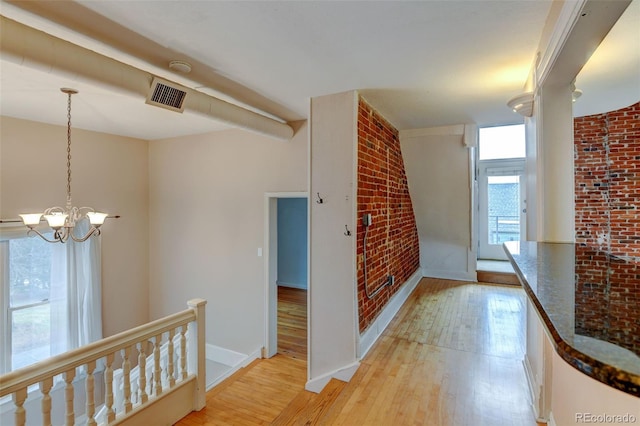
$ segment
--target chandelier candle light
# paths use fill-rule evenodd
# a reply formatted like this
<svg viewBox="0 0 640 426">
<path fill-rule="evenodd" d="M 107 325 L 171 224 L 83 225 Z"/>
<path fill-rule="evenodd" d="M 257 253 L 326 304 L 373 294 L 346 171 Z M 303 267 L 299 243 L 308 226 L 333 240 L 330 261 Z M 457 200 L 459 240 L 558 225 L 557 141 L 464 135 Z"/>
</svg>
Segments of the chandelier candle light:
<svg viewBox="0 0 640 426">
<path fill-rule="evenodd" d="M 61 88 L 60 90 L 68 95 L 67 119 L 67 198 L 65 208 L 59 207 L 53 207 L 47 208 L 43 213 L 23 214 L 19 214 L 25 226 L 29 228 L 28 234 L 36 234 L 48 242 L 54 243 L 58 242 L 65 243 L 70 237 L 73 241 L 80 242 L 85 241 L 93 235 L 100 235 L 100 227 L 104 222 L 107 216 L 107 213 L 96 212 L 93 208 L 87 207 L 83 207 L 79 208 L 72 205 L 71 196 L 71 96 L 79 92 L 77 90 L 68 88 Z M 85 217 L 88 218 L 91 226 L 86 235 L 79 237 L 74 234 L 74 229 L 77 223 Z M 41 221 L 42 216 L 54 231 L 53 239 L 49 239 L 35 228 Z"/>
</svg>

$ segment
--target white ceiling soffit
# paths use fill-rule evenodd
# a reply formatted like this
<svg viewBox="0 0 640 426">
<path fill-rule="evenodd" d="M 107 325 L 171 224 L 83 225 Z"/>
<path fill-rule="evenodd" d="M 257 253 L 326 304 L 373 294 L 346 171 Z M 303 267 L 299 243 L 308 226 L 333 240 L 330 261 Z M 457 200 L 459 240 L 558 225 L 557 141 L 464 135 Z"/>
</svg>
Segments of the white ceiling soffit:
<svg viewBox="0 0 640 426">
<path fill-rule="evenodd" d="M 2 62 L 9 62 L 64 77 L 78 83 L 89 83 L 125 95 L 139 95 L 142 102 L 146 99 L 151 86 L 153 75 L 149 73 L 68 42 L 4 17 L 0 16 L 0 27 L 2 43 Z M 226 125 L 244 129 L 267 136 L 285 140 L 291 139 L 294 130 L 287 124 L 245 109 L 186 87 L 184 89 L 187 94 L 184 104 L 185 111 L 215 120 Z"/>
<path fill-rule="evenodd" d="M 635 0 L 631 3 L 582 69 L 576 78 L 576 88 L 581 90 L 583 94 L 574 104 L 574 116 L 578 117 L 602 113 L 626 107 L 640 101 L 640 0 Z"/>
</svg>

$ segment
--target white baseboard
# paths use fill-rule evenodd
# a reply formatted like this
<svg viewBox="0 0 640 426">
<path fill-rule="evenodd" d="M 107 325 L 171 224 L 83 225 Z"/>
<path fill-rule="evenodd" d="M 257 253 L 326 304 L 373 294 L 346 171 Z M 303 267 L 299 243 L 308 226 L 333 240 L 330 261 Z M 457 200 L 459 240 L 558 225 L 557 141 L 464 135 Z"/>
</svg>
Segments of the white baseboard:
<svg viewBox="0 0 640 426">
<path fill-rule="evenodd" d="M 525 355 L 523 361 L 522 361 L 529 392 L 530 399 L 530 403 L 533 409 L 535 417 L 539 419 L 539 406 L 538 402 L 539 398 L 539 394 L 536 390 L 538 386 L 528 358 L 526 354 Z"/>
<path fill-rule="evenodd" d="M 421 269 L 418 269 L 392 297 L 382 311 L 376 318 L 372 324 L 359 336 L 358 351 L 357 356 L 360 360 L 364 357 L 386 328 L 396 314 L 416 287 L 422 277 Z"/>
<path fill-rule="evenodd" d="M 433 278 L 454 280 L 463 281 L 477 282 L 477 275 L 476 271 L 469 272 L 467 271 L 440 270 L 427 268 L 422 268 L 422 273 L 423 277 L 428 277 Z"/>
<path fill-rule="evenodd" d="M 249 355 L 237 352 L 221 347 L 211 344 L 207 343 L 205 346 L 205 355 L 207 359 L 232 367 L 234 367 L 242 363 L 248 359 L 251 356 Z"/>
<path fill-rule="evenodd" d="M 548 422 L 547 420 L 547 425 L 550 426 L 557 426 L 557 425 L 553 416 L 553 414 L 554 413 L 550 412 Z"/>
<path fill-rule="evenodd" d="M 522 361 L 529 392 L 530 398 L 530 402 L 537 422 L 544 423 L 550 422 L 550 419 L 543 418 L 540 414 L 540 398 L 542 390 L 540 385 L 537 381 L 527 355 L 525 354 L 523 361 Z"/>
<path fill-rule="evenodd" d="M 276 283 L 279 286 L 294 288 L 299 289 L 307 290 L 307 286 L 306 283 L 293 283 L 277 280 Z"/>
<path fill-rule="evenodd" d="M 227 349 L 211 344 L 205 344 L 205 357 L 210 360 L 230 367 L 225 373 L 215 378 L 215 380 L 211 383 L 207 383 L 207 391 L 214 387 L 221 382 L 239 370 L 245 367 L 256 359 L 261 358 L 261 350 L 260 348 L 250 354 L 244 354 Z"/>
<path fill-rule="evenodd" d="M 334 378 L 348 383 L 357 370 L 360 364 L 357 360 L 356 362 L 338 369 L 314 379 L 307 381 L 305 389 L 311 392 L 320 393 L 332 378 Z"/>
</svg>

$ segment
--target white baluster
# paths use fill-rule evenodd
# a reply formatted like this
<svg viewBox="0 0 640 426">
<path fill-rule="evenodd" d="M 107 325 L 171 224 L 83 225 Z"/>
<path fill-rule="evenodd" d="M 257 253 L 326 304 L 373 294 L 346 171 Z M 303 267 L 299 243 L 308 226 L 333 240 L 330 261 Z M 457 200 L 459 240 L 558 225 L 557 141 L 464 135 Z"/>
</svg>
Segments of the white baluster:
<svg viewBox="0 0 640 426">
<path fill-rule="evenodd" d="M 175 330 L 171 329 L 169 332 L 168 343 L 168 358 L 167 373 L 169 380 L 169 388 L 171 388 L 175 385 L 174 366 L 174 342 Z"/>
<path fill-rule="evenodd" d="M 139 355 L 138 359 L 139 371 L 139 381 L 140 401 L 142 404 L 146 403 L 148 399 L 148 395 L 146 389 L 147 384 L 146 373 L 146 354 L 145 347 L 147 343 L 146 341 L 144 342 L 140 342 L 139 347 Z"/>
<path fill-rule="evenodd" d="M 27 389 L 25 388 L 14 392 L 12 396 L 15 407 L 16 407 L 15 412 L 15 422 L 16 426 L 24 426 L 26 421 L 26 413 L 23 405 L 27 397 Z"/>
<path fill-rule="evenodd" d="M 66 426 L 73 426 L 75 423 L 74 400 L 74 396 L 73 379 L 75 378 L 76 372 L 75 368 L 74 368 L 67 371 L 63 374 L 65 383 L 65 387 L 66 415 Z"/>
<path fill-rule="evenodd" d="M 155 385 L 154 387 L 155 395 L 158 396 L 162 394 L 161 372 L 160 359 L 160 351 L 162 335 L 156 335 L 154 341 L 155 339 L 154 351 L 153 356 L 154 354 L 154 377 Z"/>
<path fill-rule="evenodd" d="M 96 361 L 91 361 L 86 364 L 87 369 L 86 372 L 86 406 L 87 426 L 94 426 L 97 424 L 94 418 L 95 412 L 94 378 L 93 374 L 96 367 Z"/>
<path fill-rule="evenodd" d="M 181 327 L 180 336 L 180 375 L 182 380 L 186 379 L 188 374 L 187 371 L 187 352 L 186 343 L 187 323 Z"/>
<path fill-rule="evenodd" d="M 124 401 L 125 413 L 130 412 L 132 408 L 131 397 L 130 374 L 130 357 L 131 347 L 127 347 L 122 350 L 123 362 L 123 387 Z"/>
<path fill-rule="evenodd" d="M 43 426 L 51 426 L 51 397 L 49 394 L 51 389 L 53 385 L 53 377 L 48 377 L 50 378 L 45 379 L 39 383 L 39 388 L 43 396 L 42 397 L 41 405 L 42 407 L 42 422 Z"/>
<path fill-rule="evenodd" d="M 107 422 L 110 423 L 115 419 L 115 413 L 113 405 L 114 400 L 113 385 L 113 370 L 112 366 L 114 361 L 114 354 L 112 353 L 106 356 L 106 363 L 104 375 L 105 377 L 105 402 Z"/>
</svg>

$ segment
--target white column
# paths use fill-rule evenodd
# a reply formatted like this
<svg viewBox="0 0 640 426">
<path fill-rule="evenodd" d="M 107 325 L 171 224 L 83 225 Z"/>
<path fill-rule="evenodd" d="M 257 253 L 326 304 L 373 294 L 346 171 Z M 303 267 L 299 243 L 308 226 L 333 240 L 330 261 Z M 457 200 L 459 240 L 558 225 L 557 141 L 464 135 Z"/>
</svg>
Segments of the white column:
<svg viewBox="0 0 640 426">
<path fill-rule="evenodd" d="M 542 87 L 536 99 L 537 125 L 536 137 L 537 155 L 536 176 L 537 182 L 536 194 L 537 222 L 536 237 L 537 241 L 554 242 L 574 242 L 575 231 L 574 220 L 575 211 L 574 200 L 574 157 L 573 124 L 571 90 L 568 84 L 546 86 Z"/>
</svg>

